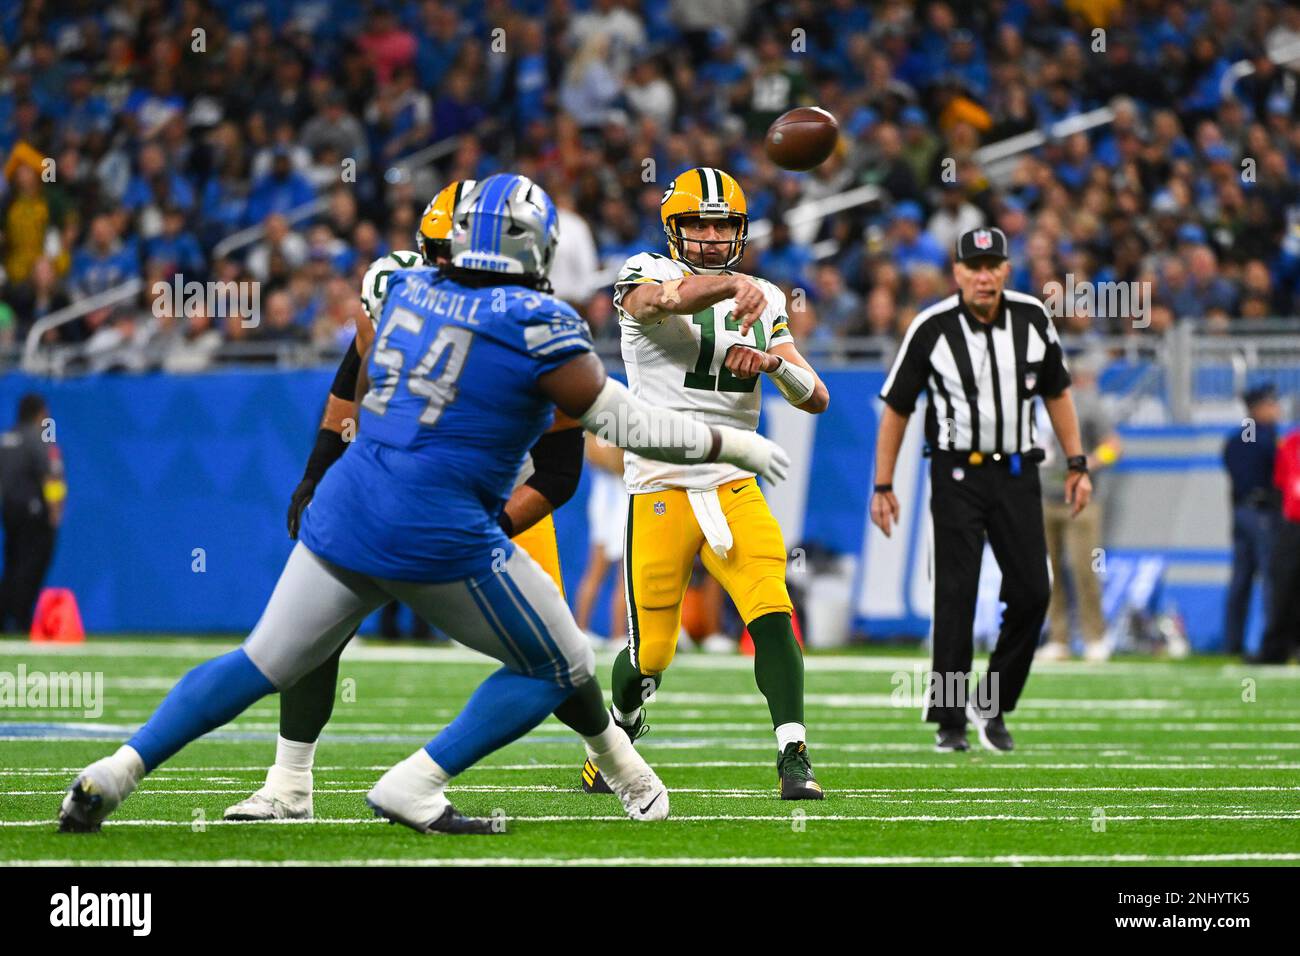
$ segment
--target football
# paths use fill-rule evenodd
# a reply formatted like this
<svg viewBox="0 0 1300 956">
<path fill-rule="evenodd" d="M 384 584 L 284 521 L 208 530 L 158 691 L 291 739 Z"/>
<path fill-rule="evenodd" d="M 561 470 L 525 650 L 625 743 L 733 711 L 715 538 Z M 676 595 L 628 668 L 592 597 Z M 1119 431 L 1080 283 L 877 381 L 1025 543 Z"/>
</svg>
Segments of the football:
<svg viewBox="0 0 1300 956">
<path fill-rule="evenodd" d="M 839 129 L 837 120 L 830 112 L 818 107 L 799 107 L 784 113 L 771 124 L 765 137 L 765 150 L 769 159 L 782 168 L 794 171 L 812 170 L 826 160 L 834 149 L 837 142 Z"/>
</svg>

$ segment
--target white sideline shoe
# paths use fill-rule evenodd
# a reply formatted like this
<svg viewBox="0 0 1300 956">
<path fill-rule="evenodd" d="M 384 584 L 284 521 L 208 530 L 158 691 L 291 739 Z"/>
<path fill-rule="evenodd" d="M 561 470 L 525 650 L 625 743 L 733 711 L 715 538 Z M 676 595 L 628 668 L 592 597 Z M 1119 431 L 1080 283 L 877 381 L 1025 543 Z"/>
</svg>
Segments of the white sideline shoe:
<svg viewBox="0 0 1300 956">
<path fill-rule="evenodd" d="M 1046 661 L 1051 662 L 1066 661 L 1071 659 L 1071 654 L 1068 645 L 1050 641 L 1038 648 L 1035 657 L 1035 661 Z"/>
<path fill-rule="evenodd" d="M 1088 662 L 1104 662 L 1109 660 L 1113 654 L 1110 646 L 1103 638 L 1087 645 L 1084 652 L 1084 660 Z"/>
</svg>

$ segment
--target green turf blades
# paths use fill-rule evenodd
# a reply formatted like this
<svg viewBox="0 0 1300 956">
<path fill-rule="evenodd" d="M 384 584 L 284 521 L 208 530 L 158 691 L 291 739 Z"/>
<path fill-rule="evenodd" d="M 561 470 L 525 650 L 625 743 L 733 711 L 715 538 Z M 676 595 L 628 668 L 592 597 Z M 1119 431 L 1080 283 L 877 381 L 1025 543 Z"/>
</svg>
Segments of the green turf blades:
<svg viewBox="0 0 1300 956">
<path fill-rule="evenodd" d="M 443 724 L 493 665 L 466 652 L 397 647 L 361 648 L 343 659 L 335 713 L 318 751 L 315 824 L 222 824 L 222 809 L 259 787 L 274 750 L 278 703 L 270 697 L 223 731 L 197 742 L 146 781 L 97 835 L 57 835 L 54 817 L 63 791 L 78 770 L 111 749 L 144 719 L 180 674 L 234 642 L 94 640 L 71 653 L 38 652 L 25 642 L 0 642 L 1 671 L 104 673 L 103 716 L 9 706 L 0 709 L 0 861 L 86 861 L 506 862 L 527 861 L 799 863 L 1280 863 L 1299 863 L 1300 671 L 1227 666 L 1222 661 L 1036 666 L 1022 707 L 1007 720 L 1019 744 L 1015 754 L 936 754 L 912 697 L 923 658 L 867 654 L 808 657 L 807 717 L 818 775 L 834 798 L 816 806 L 782 804 L 771 786 L 773 747 L 765 704 L 754 688 L 750 660 L 682 657 L 655 703 L 656 732 L 642 748 L 673 792 L 672 837 L 624 819 L 615 800 L 579 793 L 573 771 L 583 752 L 577 739 L 554 720 L 456 780 L 452 795 L 461 812 L 509 821 L 503 839 L 473 842 L 432 839 L 375 820 L 363 796 L 379 776 Z"/>
</svg>

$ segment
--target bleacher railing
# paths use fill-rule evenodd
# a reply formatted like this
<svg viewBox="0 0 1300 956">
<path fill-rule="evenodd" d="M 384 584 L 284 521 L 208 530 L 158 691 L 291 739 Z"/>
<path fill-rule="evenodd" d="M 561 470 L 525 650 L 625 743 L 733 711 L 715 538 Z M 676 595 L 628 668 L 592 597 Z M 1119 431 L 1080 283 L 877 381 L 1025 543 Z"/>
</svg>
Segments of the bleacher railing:
<svg viewBox="0 0 1300 956">
<path fill-rule="evenodd" d="M 1231 331 L 1213 331 L 1197 319 L 1181 319 L 1170 331 L 1090 336 L 1061 335 L 1068 356 L 1092 353 L 1105 357 L 1102 385 L 1119 420 L 1146 423 L 1177 423 L 1237 415 L 1240 397 L 1250 385 L 1272 380 L 1300 414 L 1300 317 L 1237 321 Z M 82 343 L 45 348 L 26 369 L 35 374 L 58 377 L 108 371 L 117 372 L 174 371 L 164 346 L 147 341 L 89 352 Z M 284 369 L 327 368 L 338 362 L 343 350 L 338 344 L 295 341 L 222 342 L 198 368 L 188 364 L 182 374 L 244 366 Z M 820 369 L 887 368 L 892 362 L 899 344 L 893 336 L 811 337 L 801 338 L 800 350 Z M 613 372 L 623 369 L 616 330 L 597 331 L 596 352 Z"/>
<path fill-rule="evenodd" d="M 72 322 L 101 308 L 131 300 L 142 291 L 143 279 L 136 277 L 92 297 L 80 299 L 34 323 L 23 342 L 21 362 L 24 369 L 34 373 L 56 372 L 66 362 L 69 354 L 65 346 L 53 346 L 48 349 L 49 355 L 40 355 L 41 340 L 49 330 Z M 414 171 L 427 171 L 433 163 L 455 152 L 465 137 L 458 135 L 443 139 L 393 161 L 386 171 L 385 178 L 396 176 L 410 177 Z M 255 244 L 265 236 L 265 222 L 242 229 L 224 238 L 213 247 L 213 260 L 219 260 Z M 328 196 L 324 194 L 283 214 L 291 226 L 309 220 L 325 210 L 328 204 Z M 496 126 L 491 122 L 484 128 Z"/>
</svg>

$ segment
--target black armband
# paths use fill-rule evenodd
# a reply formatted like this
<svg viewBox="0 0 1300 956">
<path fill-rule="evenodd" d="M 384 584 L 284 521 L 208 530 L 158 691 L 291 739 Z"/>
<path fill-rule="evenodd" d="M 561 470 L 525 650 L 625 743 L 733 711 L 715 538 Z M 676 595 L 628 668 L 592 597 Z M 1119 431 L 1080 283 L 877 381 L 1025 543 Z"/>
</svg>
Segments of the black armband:
<svg viewBox="0 0 1300 956">
<path fill-rule="evenodd" d="M 349 446 L 340 433 L 326 428 L 320 428 L 303 476 L 318 483 L 331 465 L 340 458 Z"/>
<path fill-rule="evenodd" d="M 886 493 L 894 491 L 892 483 L 878 483 L 873 486 L 873 494 L 880 493 Z"/>
<path fill-rule="evenodd" d="M 554 508 L 559 508 L 573 496 L 578 486 L 582 470 L 584 442 L 582 428 L 576 427 L 545 433 L 535 444 L 530 452 L 534 467 L 533 474 L 524 482 L 545 497 Z"/>
<path fill-rule="evenodd" d="M 1089 470 L 1087 462 L 1087 458 L 1085 455 L 1069 456 L 1066 462 L 1068 471 L 1087 474 Z"/>
<path fill-rule="evenodd" d="M 498 524 L 505 533 L 508 538 L 513 538 L 515 534 L 513 519 L 509 516 L 504 507 L 498 517 Z"/>
<path fill-rule="evenodd" d="M 355 336 L 341 360 L 329 393 L 348 402 L 356 401 L 356 391 L 360 368 L 360 357 L 356 347 L 356 341 Z"/>
</svg>

